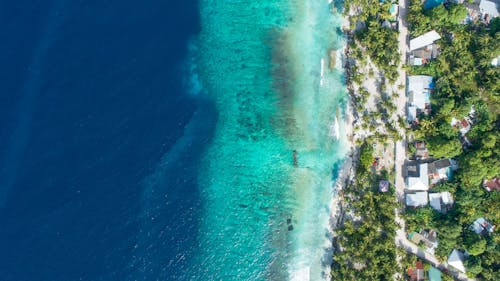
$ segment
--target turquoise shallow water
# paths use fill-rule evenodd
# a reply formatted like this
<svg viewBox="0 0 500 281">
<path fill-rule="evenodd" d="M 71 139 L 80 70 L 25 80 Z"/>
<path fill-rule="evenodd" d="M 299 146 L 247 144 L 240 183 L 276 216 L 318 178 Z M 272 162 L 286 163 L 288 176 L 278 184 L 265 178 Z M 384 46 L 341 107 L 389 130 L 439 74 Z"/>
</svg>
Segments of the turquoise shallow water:
<svg viewBox="0 0 500 281">
<path fill-rule="evenodd" d="M 200 184 L 204 215 L 197 235 L 201 249 L 194 262 L 203 272 L 193 272 L 192 278 L 199 280 L 320 280 L 326 277 L 331 259 L 329 251 L 328 222 L 336 175 L 335 167 L 341 163 L 345 153 L 345 139 L 341 120 L 346 93 L 338 57 L 337 68 L 329 68 L 329 50 L 342 48 L 342 35 L 338 31 L 340 16 L 334 13 L 326 0 L 295 1 L 291 0 L 261 1 L 205 0 L 201 4 L 202 31 L 194 54 L 195 70 L 200 79 L 202 93 L 215 102 L 219 115 L 214 139 L 203 160 L 198 180 Z M 293 150 L 297 151 L 297 168 L 293 164 Z"/>
</svg>

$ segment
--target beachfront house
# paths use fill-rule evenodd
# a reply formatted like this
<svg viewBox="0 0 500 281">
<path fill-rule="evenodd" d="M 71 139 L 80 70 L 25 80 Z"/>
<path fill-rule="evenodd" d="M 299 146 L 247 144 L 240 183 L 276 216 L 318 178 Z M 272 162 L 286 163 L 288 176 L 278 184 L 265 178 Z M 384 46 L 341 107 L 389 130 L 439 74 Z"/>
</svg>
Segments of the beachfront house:
<svg viewBox="0 0 500 281">
<path fill-rule="evenodd" d="M 404 169 L 404 174 L 406 185 L 406 191 L 427 191 L 429 188 L 428 164 L 429 163 L 406 162 Z"/>
<path fill-rule="evenodd" d="M 440 192 L 438 193 L 429 193 L 429 198 L 430 206 L 437 211 L 441 213 L 445 213 L 450 210 L 454 203 L 453 198 L 450 192 Z"/>
<path fill-rule="evenodd" d="M 408 76 L 408 93 L 407 118 L 409 123 L 418 123 L 418 115 L 422 113 L 427 114 L 431 111 L 430 97 L 431 93 L 434 89 L 433 77 L 424 75 L 417 75 L 415 76 Z"/>
<path fill-rule="evenodd" d="M 470 228 L 473 231 L 477 234 L 486 235 L 491 233 L 494 232 L 495 228 L 495 226 L 493 225 L 483 217 L 480 217 L 474 221 Z"/>
<path fill-rule="evenodd" d="M 438 183 L 443 181 L 447 181 L 451 179 L 454 171 L 458 170 L 458 163 L 452 159 L 440 159 L 428 164 L 428 171 L 430 186 L 432 186 Z"/>
<path fill-rule="evenodd" d="M 434 29 L 422 35 L 410 40 L 410 48 L 409 61 L 410 65 L 418 66 L 423 65 L 431 60 L 436 58 L 439 54 L 440 50 L 439 45 L 435 44 L 435 41 L 439 40 L 441 37 Z"/>
<path fill-rule="evenodd" d="M 410 193 L 406 193 L 405 196 L 406 196 L 405 200 L 407 208 L 408 207 L 413 207 L 415 208 L 420 207 L 427 206 L 428 202 L 428 194 L 425 190 L 420 192 Z"/>
<path fill-rule="evenodd" d="M 463 263 L 464 259 L 464 257 L 463 253 L 455 249 L 453 249 L 447 261 L 448 264 L 456 269 L 457 269 L 463 273 L 467 272 L 466 271 Z"/>
<path fill-rule="evenodd" d="M 408 234 L 408 236 L 409 240 L 420 246 L 424 245 L 426 251 L 431 254 L 434 254 L 435 250 L 436 249 L 438 245 L 437 234 L 434 230 L 422 230 L 419 232 L 412 232 Z"/>
<path fill-rule="evenodd" d="M 486 180 L 486 178 L 483 182 L 483 186 L 488 192 L 495 191 L 500 191 L 500 178 L 496 177 L 493 178 L 489 180 Z"/>
</svg>

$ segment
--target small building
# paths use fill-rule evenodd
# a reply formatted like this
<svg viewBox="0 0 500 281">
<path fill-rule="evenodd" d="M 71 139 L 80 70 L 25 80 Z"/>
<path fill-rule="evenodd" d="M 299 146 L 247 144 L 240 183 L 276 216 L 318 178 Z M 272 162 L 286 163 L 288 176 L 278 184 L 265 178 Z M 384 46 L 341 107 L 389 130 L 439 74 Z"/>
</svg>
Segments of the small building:
<svg viewBox="0 0 500 281">
<path fill-rule="evenodd" d="M 425 280 L 424 271 L 424 267 L 422 262 L 421 261 L 417 261 L 415 265 L 415 268 L 408 268 L 407 272 L 408 278 L 408 280 L 413 281 L 421 281 Z"/>
<path fill-rule="evenodd" d="M 450 125 L 457 128 L 462 136 L 464 136 L 469 132 L 471 128 L 473 123 L 471 119 L 468 117 L 464 117 L 463 119 L 459 120 L 452 118 Z"/>
<path fill-rule="evenodd" d="M 441 36 L 434 30 L 432 30 L 422 35 L 410 40 L 410 51 L 413 51 L 430 45 L 441 38 Z"/>
<path fill-rule="evenodd" d="M 457 162 L 452 159 L 441 159 L 428 164 L 428 169 L 430 184 L 431 186 L 443 181 L 446 181 L 451 179 L 453 175 L 453 171 L 457 170 L 458 166 Z"/>
<path fill-rule="evenodd" d="M 499 5 L 500 7 L 500 1 L 496 0 L 481 0 L 479 5 L 479 9 L 485 20 L 489 21 L 490 20 L 499 16 L 498 7 Z"/>
<path fill-rule="evenodd" d="M 439 55 L 440 51 L 439 45 L 433 43 L 442 37 L 435 31 L 433 30 L 411 40 L 410 41 L 410 46 L 409 63 L 412 65 L 422 65 L 431 60 L 436 58 Z"/>
<path fill-rule="evenodd" d="M 421 141 L 416 141 L 414 145 L 416 150 L 415 153 L 415 158 L 418 160 L 423 160 L 429 157 L 429 153 L 427 148 L 426 147 L 425 142 Z"/>
<path fill-rule="evenodd" d="M 385 180 L 380 180 L 379 185 L 379 191 L 382 192 L 388 192 L 389 190 L 389 181 Z"/>
<path fill-rule="evenodd" d="M 410 123 L 417 122 L 418 124 L 418 114 L 423 113 L 427 114 L 431 111 L 430 97 L 431 93 L 434 89 L 433 77 L 424 75 L 418 75 L 414 76 L 408 76 L 408 93 L 407 91 L 408 98 L 408 107 L 407 105 L 408 120 Z"/>
<path fill-rule="evenodd" d="M 439 212 L 444 213 L 445 213 L 449 210 L 450 210 L 454 202 L 452 196 L 450 192 L 442 192 L 438 193 L 429 193 L 429 200 L 431 207 Z"/>
<path fill-rule="evenodd" d="M 484 180 L 483 182 L 483 186 L 488 192 L 495 191 L 500 191 L 500 178 L 496 177 L 493 178 L 489 180 Z"/>
<path fill-rule="evenodd" d="M 500 0 L 475 0 L 473 1 L 465 1 L 464 4 L 467 10 L 467 14 L 466 18 L 465 23 L 471 22 L 480 21 L 484 22 L 485 24 L 489 24 L 491 20 L 499 15 L 498 8 L 500 5 Z"/>
<path fill-rule="evenodd" d="M 455 268 L 460 271 L 464 273 L 466 272 L 465 268 L 463 263 L 464 259 L 463 253 L 455 249 L 453 249 L 449 257 L 448 258 L 447 263 Z"/>
<path fill-rule="evenodd" d="M 425 163 L 410 162 L 405 164 L 405 174 L 406 190 L 413 191 L 427 191 L 429 188 L 428 163 Z"/>
<path fill-rule="evenodd" d="M 428 194 L 425 190 L 420 192 L 410 193 L 406 193 L 406 206 L 411 207 L 422 207 L 427 205 L 428 203 Z"/>
<path fill-rule="evenodd" d="M 421 230 L 419 233 L 415 232 L 408 234 L 408 238 L 413 242 L 418 245 L 423 244 L 426 249 L 424 250 L 430 253 L 433 254 L 438 245 L 437 235 L 435 231 L 433 230 Z"/>
<path fill-rule="evenodd" d="M 411 65 L 420 66 L 425 64 L 436 58 L 437 58 L 440 53 L 441 50 L 438 44 L 433 43 L 429 45 L 411 52 L 410 51 L 409 58 L 409 62 Z"/>
<path fill-rule="evenodd" d="M 479 217 L 481 218 L 476 219 L 471 226 L 471 230 L 472 230 L 477 234 L 485 235 L 494 232 L 495 228 L 495 226 L 493 225 L 484 218 L 483 217 Z"/>
<path fill-rule="evenodd" d="M 428 275 L 429 281 L 440 281 L 442 280 L 441 275 L 441 271 L 440 271 L 434 267 L 431 266 L 428 272 Z"/>
</svg>

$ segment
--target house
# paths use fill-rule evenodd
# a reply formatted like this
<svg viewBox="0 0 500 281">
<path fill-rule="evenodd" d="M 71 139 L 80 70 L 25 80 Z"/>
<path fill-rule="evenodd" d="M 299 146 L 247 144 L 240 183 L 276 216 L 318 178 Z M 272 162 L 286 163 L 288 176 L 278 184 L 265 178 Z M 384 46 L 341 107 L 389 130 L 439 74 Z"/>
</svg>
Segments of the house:
<svg viewBox="0 0 500 281">
<path fill-rule="evenodd" d="M 426 206 L 428 203 L 428 194 L 426 191 L 422 191 L 420 192 L 410 193 L 406 193 L 406 206 L 411 207 L 419 207 Z"/>
<path fill-rule="evenodd" d="M 442 37 L 434 30 L 426 33 L 411 40 L 410 41 L 410 46 L 409 63 L 412 65 L 422 65 L 432 59 L 436 58 L 439 54 L 440 50 L 439 45 L 433 43 Z"/>
<path fill-rule="evenodd" d="M 496 227 L 482 217 L 477 219 L 476 219 L 471 226 L 471 230 L 472 230 L 477 234 L 481 234 L 483 235 L 488 234 L 494 232 L 495 228 Z"/>
<path fill-rule="evenodd" d="M 385 180 L 381 180 L 379 183 L 379 191 L 382 192 L 388 192 L 389 188 L 389 181 Z"/>
<path fill-rule="evenodd" d="M 423 160 L 429 157 L 429 153 L 427 148 L 426 147 L 425 142 L 421 141 L 416 141 L 414 145 L 416 150 L 415 154 L 415 158 L 418 160 Z"/>
<path fill-rule="evenodd" d="M 493 18 L 498 17 L 499 14 L 498 9 L 499 5 L 500 7 L 500 1 L 496 0 L 481 0 L 479 5 L 479 9 L 484 18 L 485 21 L 489 23 L 489 21 Z"/>
<path fill-rule="evenodd" d="M 441 36 L 434 30 L 432 30 L 422 35 L 410 40 L 410 51 L 413 51 L 427 46 L 433 43 L 437 40 L 441 38 Z"/>
<path fill-rule="evenodd" d="M 464 259 L 463 253 L 455 249 L 453 249 L 449 257 L 448 258 L 447 263 L 460 271 L 464 273 L 466 272 L 465 268 L 463 263 Z"/>
<path fill-rule="evenodd" d="M 409 76 L 408 79 L 408 104 L 407 108 L 408 114 L 407 118 L 410 123 L 417 122 L 418 124 L 418 114 L 422 113 L 426 114 L 430 112 L 430 97 L 431 93 L 434 89 L 433 77 L 429 76 L 421 75 L 415 76 Z"/>
<path fill-rule="evenodd" d="M 464 136 L 469 132 L 471 128 L 473 123 L 471 119 L 468 117 L 464 117 L 463 119 L 459 120 L 452 118 L 450 125 L 457 128 L 462 136 Z"/>
<path fill-rule="evenodd" d="M 491 20 L 499 15 L 498 9 L 500 5 L 500 0 L 477 0 L 473 1 L 465 1 L 464 4 L 467 10 L 467 16 L 465 22 L 466 23 L 473 21 L 481 21 L 487 24 L 489 24 Z"/>
<path fill-rule="evenodd" d="M 408 268 L 407 272 L 408 278 L 408 280 L 413 281 L 421 281 L 425 280 L 424 273 L 424 269 L 423 264 L 421 261 L 417 261 L 415 265 L 415 268 Z"/>
<path fill-rule="evenodd" d="M 500 178 L 496 177 L 495 177 L 489 180 L 484 180 L 483 183 L 483 187 L 489 192 L 493 191 L 491 190 L 500 191 Z"/>
<path fill-rule="evenodd" d="M 452 159 L 441 159 L 428 164 L 428 169 L 430 184 L 431 186 L 436 184 L 442 181 L 446 181 L 451 179 L 454 171 L 458 169 L 458 163 Z"/>
<path fill-rule="evenodd" d="M 452 196 L 450 192 L 442 192 L 438 193 L 429 193 L 429 200 L 431 207 L 439 212 L 444 213 L 445 213 L 451 208 L 453 204 L 453 200 Z"/>
<path fill-rule="evenodd" d="M 415 232 L 410 233 L 408 236 L 409 239 L 417 245 L 422 244 L 424 245 L 426 249 L 425 250 L 430 253 L 433 254 L 438 245 L 437 235 L 435 231 L 433 230 L 421 230 L 419 233 Z"/>
<path fill-rule="evenodd" d="M 409 163 L 405 163 L 405 174 L 406 190 L 413 191 L 427 191 L 429 188 L 428 163 L 407 162 Z"/>
<path fill-rule="evenodd" d="M 428 272 L 428 277 L 429 281 L 441 281 L 441 271 L 431 266 Z"/>
</svg>

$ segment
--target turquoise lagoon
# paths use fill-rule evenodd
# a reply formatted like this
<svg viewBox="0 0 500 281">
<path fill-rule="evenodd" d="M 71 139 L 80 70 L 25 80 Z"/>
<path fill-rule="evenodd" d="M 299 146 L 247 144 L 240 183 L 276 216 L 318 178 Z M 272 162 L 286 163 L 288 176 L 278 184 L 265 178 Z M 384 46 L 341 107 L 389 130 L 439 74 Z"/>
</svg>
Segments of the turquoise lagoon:
<svg viewBox="0 0 500 281">
<path fill-rule="evenodd" d="M 219 114 L 215 136 L 204 157 L 198 179 L 203 202 L 203 215 L 197 235 L 200 251 L 192 262 L 202 269 L 193 273 L 193 280 L 321 280 L 327 278 L 331 261 L 329 222 L 331 213 L 330 204 L 335 192 L 335 180 L 346 151 L 345 135 L 341 120 L 347 96 L 343 76 L 340 56 L 335 63 L 336 67 L 330 68 L 330 49 L 341 53 L 344 42 L 340 31 L 341 17 L 326 0 L 279 0 L 269 1 L 201 0 L 202 31 L 196 42 L 196 49 L 193 53 L 196 74 L 202 86 L 202 94 L 214 101 Z M 297 152 L 297 166 L 294 166 L 293 150 Z"/>
</svg>

